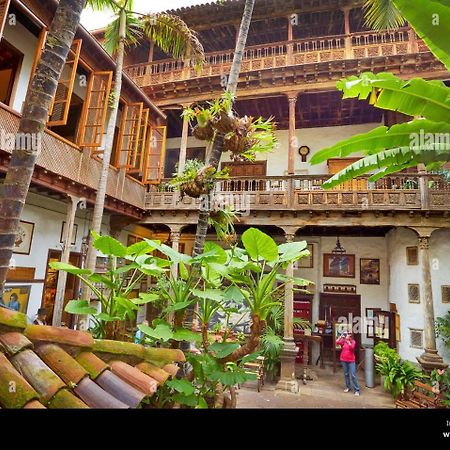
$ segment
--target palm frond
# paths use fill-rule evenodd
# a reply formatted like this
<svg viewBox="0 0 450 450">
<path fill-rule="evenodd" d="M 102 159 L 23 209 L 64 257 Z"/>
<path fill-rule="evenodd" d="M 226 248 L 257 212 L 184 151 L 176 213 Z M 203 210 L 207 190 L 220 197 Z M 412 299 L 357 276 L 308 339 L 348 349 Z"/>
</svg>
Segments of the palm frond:
<svg viewBox="0 0 450 450">
<path fill-rule="evenodd" d="M 126 31 L 125 46 L 128 47 L 136 45 L 143 36 L 142 25 L 141 21 L 134 17 L 131 12 L 126 12 Z M 118 17 L 106 27 L 105 34 L 105 39 L 104 46 L 107 52 L 112 55 L 118 48 L 120 38 L 119 34 L 120 24 L 120 17 Z"/>
<path fill-rule="evenodd" d="M 163 51 L 167 54 L 171 55 L 174 59 L 185 59 L 190 58 L 196 67 L 200 67 L 204 61 L 204 49 L 195 32 L 188 27 L 185 22 L 178 17 L 173 15 L 161 13 L 145 16 L 142 20 L 143 26 L 143 30 L 146 36 Z"/>
<path fill-rule="evenodd" d="M 388 29 L 396 29 L 405 25 L 406 21 L 402 14 L 392 0 L 366 0 L 364 4 L 365 20 L 367 26 L 377 31 Z"/>
<path fill-rule="evenodd" d="M 87 0 L 86 5 L 95 11 L 105 11 L 105 9 L 110 9 L 116 13 L 120 10 L 119 9 L 117 5 L 120 4 L 120 0 Z"/>
</svg>

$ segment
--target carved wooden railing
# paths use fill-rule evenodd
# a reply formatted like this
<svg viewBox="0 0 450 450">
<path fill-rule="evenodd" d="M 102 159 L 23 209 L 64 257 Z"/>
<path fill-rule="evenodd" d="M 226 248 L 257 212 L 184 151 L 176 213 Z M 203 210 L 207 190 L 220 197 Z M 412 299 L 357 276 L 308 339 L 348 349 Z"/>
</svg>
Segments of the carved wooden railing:
<svg viewBox="0 0 450 450">
<path fill-rule="evenodd" d="M 396 55 L 427 51 L 427 49 L 411 29 L 405 27 L 394 31 L 353 33 L 349 35 L 337 35 L 278 42 L 247 47 L 244 53 L 242 67 L 242 72 L 312 63 Z M 228 73 L 233 59 L 233 49 L 223 51 L 207 53 L 205 57 L 205 63 L 202 69 L 198 71 L 193 67 L 190 61 L 177 61 L 168 59 L 150 63 L 144 63 L 132 65 L 125 68 L 126 73 L 140 86 L 144 86 L 219 75 Z"/>
<path fill-rule="evenodd" d="M 375 182 L 370 182 L 367 177 L 361 177 L 330 190 L 324 190 L 321 186 L 331 175 L 321 175 L 253 177 L 236 177 L 216 183 L 214 200 L 219 206 L 228 203 L 234 204 L 235 209 L 248 210 L 361 210 L 450 210 L 450 184 L 438 175 L 399 174 L 386 177 Z M 146 209 L 196 210 L 203 200 L 187 197 L 181 198 L 180 194 L 164 183 L 147 193 Z"/>
</svg>

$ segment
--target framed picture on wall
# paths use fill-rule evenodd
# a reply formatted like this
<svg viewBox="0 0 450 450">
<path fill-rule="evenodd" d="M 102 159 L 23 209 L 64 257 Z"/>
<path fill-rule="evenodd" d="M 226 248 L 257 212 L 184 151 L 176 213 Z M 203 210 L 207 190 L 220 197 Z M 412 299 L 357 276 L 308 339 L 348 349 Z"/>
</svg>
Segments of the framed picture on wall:
<svg viewBox="0 0 450 450">
<path fill-rule="evenodd" d="M 35 224 L 31 222 L 24 221 L 20 221 L 18 230 L 16 238 L 14 245 L 13 253 L 29 255 L 30 253 L 33 237 Z"/>
<path fill-rule="evenodd" d="M 360 258 L 360 284 L 365 284 L 380 285 L 380 259 L 376 259 Z"/>
<path fill-rule="evenodd" d="M 29 298 L 31 290 L 31 285 L 10 286 L 6 285 L 3 294 L 3 298 L 0 298 L 0 305 L 26 314 L 28 305 Z"/>
<path fill-rule="evenodd" d="M 294 268 L 313 268 L 314 254 L 314 244 L 307 244 L 307 249 L 310 253 L 309 256 L 302 258 L 296 262 L 296 267 Z"/>
<path fill-rule="evenodd" d="M 324 277 L 347 278 L 355 278 L 355 255 L 337 254 L 323 254 L 323 269 Z"/>
<path fill-rule="evenodd" d="M 78 225 L 76 224 L 74 224 L 73 228 L 71 242 L 70 240 L 70 245 L 74 245 L 76 244 Z M 66 221 L 63 221 L 62 224 L 60 239 L 60 243 L 63 243 L 64 237 L 66 230 Z"/>
</svg>

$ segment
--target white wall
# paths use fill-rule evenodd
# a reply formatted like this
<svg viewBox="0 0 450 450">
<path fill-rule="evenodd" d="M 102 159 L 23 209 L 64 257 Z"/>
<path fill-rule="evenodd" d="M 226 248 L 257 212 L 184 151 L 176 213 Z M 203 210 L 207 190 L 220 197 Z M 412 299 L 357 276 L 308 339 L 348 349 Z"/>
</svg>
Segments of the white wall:
<svg viewBox="0 0 450 450">
<path fill-rule="evenodd" d="M 23 102 L 25 98 L 29 82 L 38 40 L 34 35 L 18 22 L 14 25 L 10 25 L 7 20 L 4 31 L 3 37 L 12 45 L 25 55 L 24 56 L 17 83 L 16 92 L 13 102 L 10 106 L 17 111 L 21 112 Z"/>
<path fill-rule="evenodd" d="M 416 358 L 423 353 L 423 349 L 410 348 L 410 329 L 424 329 L 423 298 L 420 304 L 408 303 L 408 283 L 421 284 L 421 265 L 407 265 L 406 256 L 406 247 L 418 245 L 417 235 L 414 231 L 404 228 L 398 228 L 388 233 L 388 246 L 389 262 L 392 281 L 389 288 L 389 294 L 390 302 L 395 303 L 400 314 L 401 338 L 399 345 L 399 352 L 402 358 L 416 362 Z M 450 228 L 433 232 L 430 241 L 431 273 L 435 317 L 443 316 L 449 311 L 450 305 L 442 303 L 441 285 L 450 285 Z M 444 347 L 442 341 L 438 339 L 438 349 L 440 354 L 446 361 L 450 363 L 450 349 Z"/>
<path fill-rule="evenodd" d="M 332 145 L 341 140 L 357 134 L 366 132 L 380 125 L 376 123 L 333 127 L 313 128 L 296 129 L 296 136 L 298 140 L 298 147 L 305 145 L 310 147 L 311 151 L 307 158 L 309 160 L 314 153 L 321 149 Z M 257 160 L 267 160 L 267 176 L 280 176 L 286 174 L 288 162 L 288 130 L 278 130 L 276 135 L 279 145 L 277 149 L 270 153 L 258 155 Z M 313 166 L 307 162 L 302 164 L 300 155 L 296 152 L 295 159 L 295 174 L 328 174 L 327 162 Z M 205 147 L 207 143 L 190 136 L 188 139 L 188 147 Z M 181 138 L 171 138 L 167 140 L 167 149 L 180 148 Z M 222 161 L 230 161 L 229 153 L 222 155 Z"/>
</svg>

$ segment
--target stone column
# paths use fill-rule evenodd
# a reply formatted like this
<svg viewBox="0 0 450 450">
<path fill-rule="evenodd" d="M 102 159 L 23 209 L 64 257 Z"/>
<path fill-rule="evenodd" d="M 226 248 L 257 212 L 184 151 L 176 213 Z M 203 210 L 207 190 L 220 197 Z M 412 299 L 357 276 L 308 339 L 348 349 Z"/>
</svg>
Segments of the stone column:
<svg viewBox="0 0 450 450">
<path fill-rule="evenodd" d="M 177 231 L 171 231 L 170 235 L 170 239 L 172 244 L 172 249 L 176 250 L 174 251 L 179 251 L 179 243 L 181 235 L 181 233 L 178 229 Z M 171 272 L 172 272 L 174 278 L 177 278 L 178 274 L 178 268 L 177 264 L 173 264 L 171 268 Z"/>
<path fill-rule="evenodd" d="M 293 42 L 292 44 L 293 36 L 293 20 L 292 16 L 288 16 L 287 18 L 288 22 L 288 34 L 287 38 L 288 42 L 287 47 L 287 64 L 289 65 L 293 64 Z"/>
<path fill-rule="evenodd" d="M 352 50 L 350 24 L 350 19 L 349 17 L 351 8 L 347 7 L 342 9 L 344 16 L 345 39 L 344 37 L 345 43 L 345 58 L 348 59 L 353 59 Z"/>
<path fill-rule="evenodd" d="M 280 379 L 276 387 L 276 389 L 289 391 L 295 393 L 297 393 L 299 389 L 298 382 L 295 376 L 295 361 L 298 349 L 294 341 L 293 334 L 293 302 L 294 296 L 292 283 L 287 283 L 285 287 L 284 312 L 284 347 L 281 354 L 281 374 Z M 295 241 L 295 234 L 294 230 L 290 230 L 285 234 L 287 243 Z M 293 264 L 289 264 L 286 270 L 286 276 L 291 277 L 293 276 L 294 270 Z"/>
<path fill-rule="evenodd" d="M 419 257 L 421 272 L 421 295 L 424 311 L 424 353 L 417 358 L 423 369 L 427 371 L 431 371 L 436 368 L 446 368 L 447 366 L 444 362 L 442 357 L 438 353 L 436 346 L 435 327 L 435 321 L 430 264 L 430 246 L 429 242 L 432 231 L 425 232 L 420 229 L 419 238 Z"/>
<path fill-rule="evenodd" d="M 86 208 L 86 199 L 82 197 L 78 197 L 70 194 L 68 194 L 68 199 L 67 210 L 63 240 L 63 248 L 61 258 L 61 263 L 69 263 L 71 246 L 71 241 L 73 233 L 76 211 L 79 206 L 82 210 Z M 53 312 L 52 326 L 61 326 L 61 320 L 63 311 L 65 291 L 68 272 L 60 271 L 58 273 L 58 279 Z"/>
<path fill-rule="evenodd" d="M 295 133 L 296 129 L 296 118 L 295 114 L 296 110 L 296 105 L 298 94 L 298 92 L 291 92 L 287 94 L 289 105 L 289 132 L 288 165 L 288 175 L 294 174 L 295 164 L 295 154 L 298 147 L 297 143 L 298 144 Z"/>
<path fill-rule="evenodd" d="M 189 128 L 189 124 L 188 120 L 184 119 L 183 118 L 183 123 L 180 150 L 178 168 L 178 176 L 179 174 L 180 176 L 184 169 L 186 160 L 186 156 L 188 139 Z M 187 105 L 183 105 L 183 108 L 189 106 Z"/>
</svg>

